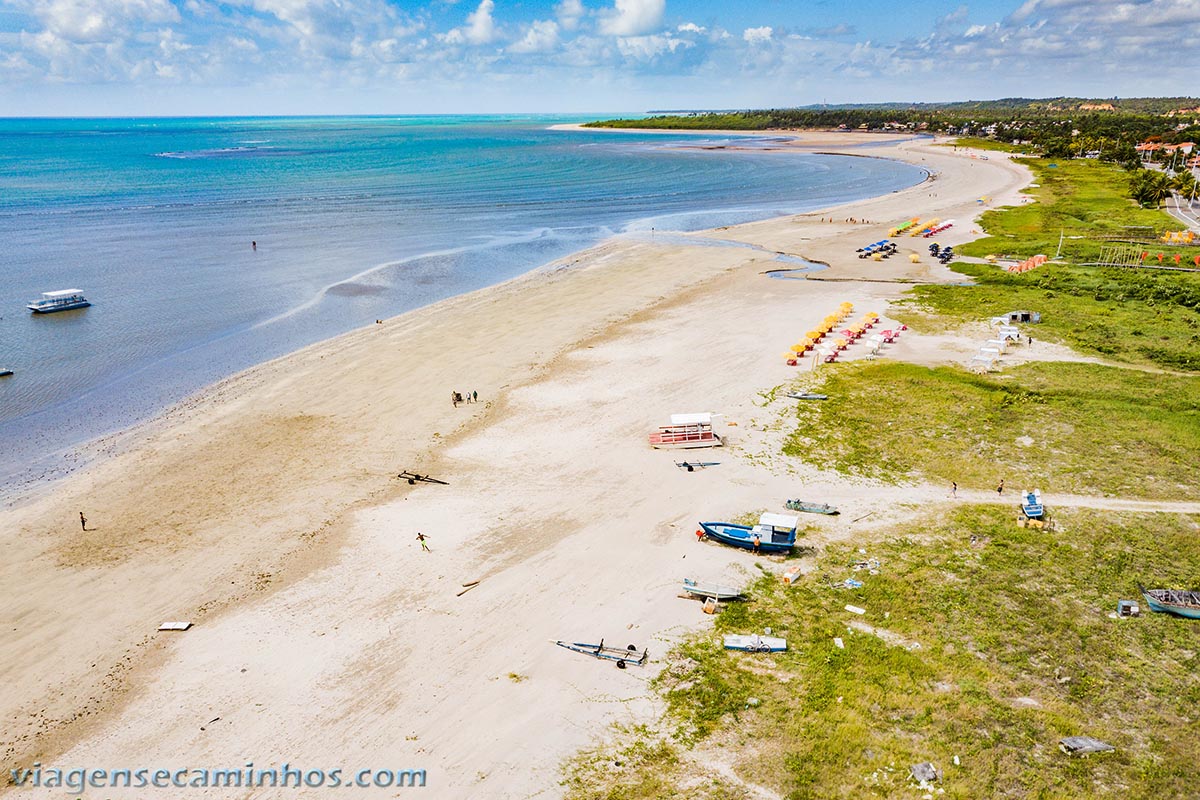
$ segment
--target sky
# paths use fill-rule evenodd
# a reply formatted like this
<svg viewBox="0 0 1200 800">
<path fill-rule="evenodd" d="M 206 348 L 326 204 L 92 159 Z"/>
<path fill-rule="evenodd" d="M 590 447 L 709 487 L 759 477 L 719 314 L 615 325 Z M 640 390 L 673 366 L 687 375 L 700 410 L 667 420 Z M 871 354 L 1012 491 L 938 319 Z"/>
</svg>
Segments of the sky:
<svg viewBox="0 0 1200 800">
<path fill-rule="evenodd" d="M 428 0 L 0 0 L 0 116 L 92 116 L 262 114 L 609 113 L 675 109 L 740 109 L 854 102 L 969 100 L 1006 97 L 1195 95 L 1200 84 L 1200 0 L 983 0 L 967 3 L 914 0 Z"/>
</svg>

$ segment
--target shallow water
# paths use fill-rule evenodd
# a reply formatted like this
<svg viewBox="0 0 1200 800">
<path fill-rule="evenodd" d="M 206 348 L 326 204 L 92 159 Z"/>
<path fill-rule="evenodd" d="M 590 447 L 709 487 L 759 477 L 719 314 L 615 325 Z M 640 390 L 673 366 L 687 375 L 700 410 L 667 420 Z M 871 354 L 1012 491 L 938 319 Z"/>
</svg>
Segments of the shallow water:
<svg viewBox="0 0 1200 800">
<path fill-rule="evenodd" d="M 910 186 L 925 177 L 919 168 L 881 160 L 792 153 L 696 149 L 696 137 L 546 130 L 556 119 L 512 117 L 287 118 L 280 119 L 0 120 L 0 364 L 17 372 L 0 382 L 0 490 L 62 470 L 69 447 L 145 418 L 193 391 L 241 369 L 389 316 L 513 277 L 615 234 L 694 230 L 822 207 Z M 23 306 L 43 291 L 78 287 L 95 303 L 86 310 L 33 316 Z"/>
</svg>

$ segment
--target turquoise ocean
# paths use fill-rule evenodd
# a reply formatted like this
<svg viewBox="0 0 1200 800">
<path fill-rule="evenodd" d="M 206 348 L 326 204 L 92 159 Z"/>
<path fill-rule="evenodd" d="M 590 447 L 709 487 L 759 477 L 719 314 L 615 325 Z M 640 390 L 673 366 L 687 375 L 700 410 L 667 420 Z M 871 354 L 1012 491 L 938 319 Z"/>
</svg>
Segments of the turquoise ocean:
<svg viewBox="0 0 1200 800">
<path fill-rule="evenodd" d="M 0 119 L 0 366 L 16 373 L 0 380 L 0 497 L 71 471 L 79 444 L 141 421 L 200 388 L 237 371 L 390 316 L 508 279 L 614 235 L 637 236 L 656 231 L 688 231 L 819 208 L 912 186 L 926 177 L 919 168 L 880 159 L 764 151 L 769 139 L 738 140 L 746 149 L 720 149 L 729 140 L 713 137 L 549 130 L 549 125 L 581 118 L 415 116 L 338 118 Z M 80 288 L 95 305 L 80 311 L 35 316 L 23 307 L 43 291 Z"/>
</svg>

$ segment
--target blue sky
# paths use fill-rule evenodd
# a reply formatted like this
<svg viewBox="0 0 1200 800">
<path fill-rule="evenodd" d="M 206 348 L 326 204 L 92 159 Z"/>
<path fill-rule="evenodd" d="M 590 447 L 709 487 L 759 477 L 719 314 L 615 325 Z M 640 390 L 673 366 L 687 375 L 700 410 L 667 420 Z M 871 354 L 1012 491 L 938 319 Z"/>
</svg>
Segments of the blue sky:
<svg viewBox="0 0 1200 800">
<path fill-rule="evenodd" d="M 820 102 L 925 101 L 1054 95 L 1113 96 L 1197 94 L 1200 0 L 983 0 L 976 2 L 841 0 L 431 0 L 0 0 L 0 115 L 103 115 L 641 111 L 650 109 L 780 107 Z"/>
</svg>

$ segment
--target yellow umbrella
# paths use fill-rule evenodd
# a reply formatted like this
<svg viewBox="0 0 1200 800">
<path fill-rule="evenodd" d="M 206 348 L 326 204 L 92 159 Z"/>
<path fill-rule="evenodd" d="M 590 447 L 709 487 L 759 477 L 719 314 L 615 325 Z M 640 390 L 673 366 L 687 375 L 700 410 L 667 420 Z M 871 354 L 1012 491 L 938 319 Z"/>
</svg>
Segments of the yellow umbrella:
<svg viewBox="0 0 1200 800">
<path fill-rule="evenodd" d="M 813 341 L 819 340 L 823 335 L 823 331 L 817 330 L 813 330 L 806 334 L 807 338 Z"/>
<path fill-rule="evenodd" d="M 847 347 L 848 343 L 846 339 L 842 338 L 837 338 L 834 343 L 838 348 L 843 349 Z"/>
</svg>

